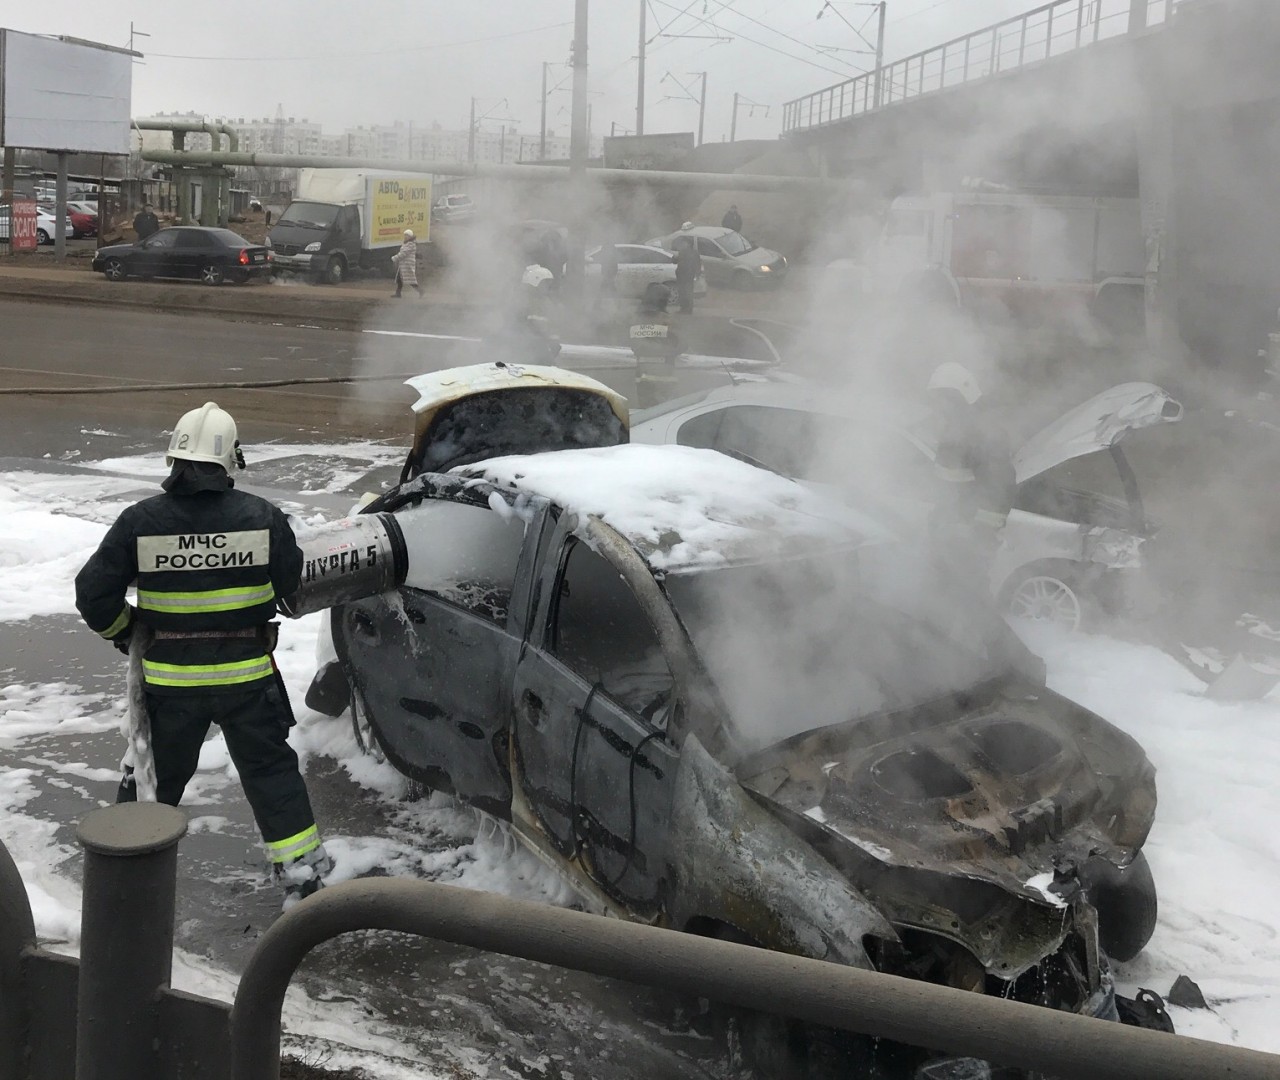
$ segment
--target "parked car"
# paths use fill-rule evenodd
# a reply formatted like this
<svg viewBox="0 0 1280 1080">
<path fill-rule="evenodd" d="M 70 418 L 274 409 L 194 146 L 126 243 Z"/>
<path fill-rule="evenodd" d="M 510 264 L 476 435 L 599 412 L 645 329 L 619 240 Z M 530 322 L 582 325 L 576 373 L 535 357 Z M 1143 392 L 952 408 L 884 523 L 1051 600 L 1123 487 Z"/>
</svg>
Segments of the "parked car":
<svg viewBox="0 0 1280 1080">
<path fill-rule="evenodd" d="M 673 251 L 681 237 L 693 238 L 701 257 L 704 275 L 710 284 L 746 289 L 759 285 L 779 283 L 786 275 L 788 268 L 787 260 L 779 253 L 759 246 L 738 232 L 718 226 L 695 225 L 646 241 L 647 244 Z"/>
<path fill-rule="evenodd" d="M 617 296 L 640 299 L 651 284 L 664 284 L 675 290 L 675 255 L 660 247 L 637 244 L 615 244 L 618 270 L 615 286 Z M 586 279 L 592 288 L 598 288 L 602 271 L 603 246 L 595 246 L 586 252 Z M 705 274 L 695 281 L 694 296 L 706 295 L 707 288 Z"/>
<path fill-rule="evenodd" d="M 42 207 L 37 207 L 36 218 L 37 239 L 38 245 L 49 245 L 54 243 L 56 238 L 56 215 Z M 9 206 L 0 206 L 0 240 L 7 242 L 9 238 Z M 72 220 L 68 217 L 65 223 L 65 233 L 66 237 L 72 237 L 74 232 Z"/>
<path fill-rule="evenodd" d="M 472 197 L 467 194 L 459 193 L 441 196 L 433 204 L 431 210 L 432 220 L 448 224 L 458 224 L 473 221 L 476 215 L 476 209 Z"/>
<path fill-rule="evenodd" d="M 97 235 L 98 227 L 98 219 L 96 209 L 92 211 L 86 211 L 79 208 L 82 204 L 67 203 L 67 212 L 71 227 L 68 235 L 76 239 Z M 56 215 L 53 207 L 45 207 L 44 209 L 56 222 Z"/>
<path fill-rule="evenodd" d="M 270 252 L 265 246 L 252 244 L 232 231 L 219 228 L 183 226 L 162 229 L 138 243 L 110 245 L 97 250 L 91 268 L 100 272 L 109 280 L 120 281 L 128 277 L 149 278 L 195 278 L 207 285 L 218 285 L 226 281 L 239 283 L 267 275 L 271 269 Z"/>
<path fill-rule="evenodd" d="M 1143 564 L 1141 547 L 1157 528 L 1145 513 L 1135 477 L 1119 443 L 1134 429 L 1179 420 L 1183 408 L 1160 387 L 1147 383 L 1127 383 L 1109 389 L 1074 408 L 1027 441 L 1013 454 L 1018 490 L 991 573 L 990 585 L 1002 608 L 1016 616 L 1049 619 L 1074 629 L 1125 594 L 1118 577 L 1135 573 Z M 938 501 L 939 483 L 933 469 L 934 443 L 929 414 L 864 402 L 857 411 L 840 410 L 829 389 L 794 379 L 771 379 L 711 389 L 633 415 L 632 442 L 670 443 L 711 448 L 803 481 L 834 484 L 872 500 L 909 530 L 923 531 L 930 508 Z M 1108 458 L 1113 494 L 1082 490 L 1059 467 L 1090 454 Z"/>
<path fill-rule="evenodd" d="M 463 370 L 424 377 L 418 433 L 402 483 L 364 508 L 395 520 L 408 553 L 408 577 L 398 590 L 336 607 L 329 623 L 358 738 L 407 776 L 508 822 L 514 837 L 559 870 L 592 910 L 1075 1012 L 1116 1019 L 1110 960 L 1134 957 L 1154 928 L 1155 888 L 1141 850 L 1156 810 L 1154 771 L 1138 744 L 1105 721 L 1044 687 L 1043 666 L 1020 645 L 985 597 L 932 575 L 923 559 L 866 511 L 725 455 L 691 447 L 627 445 L 613 391 L 546 368 L 520 386 L 510 368 L 476 378 Z M 526 453 L 593 437 L 615 446 Z M 486 445 L 514 456 L 483 458 Z"/>
</svg>

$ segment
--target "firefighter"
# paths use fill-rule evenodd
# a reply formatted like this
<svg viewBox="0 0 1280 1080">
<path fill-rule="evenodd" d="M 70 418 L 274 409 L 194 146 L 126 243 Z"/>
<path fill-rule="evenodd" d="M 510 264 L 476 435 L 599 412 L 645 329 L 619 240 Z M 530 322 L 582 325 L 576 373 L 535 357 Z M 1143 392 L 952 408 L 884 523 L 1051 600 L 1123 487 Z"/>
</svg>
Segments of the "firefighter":
<svg viewBox="0 0 1280 1080">
<path fill-rule="evenodd" d="M 1015 494 L 1016 478 L 1007 439 L 982 404 L 981 387 L 971 371 L 953 360 L 937 366 L 927 384 L 931 405 L 940 422 L 934 472 L 941 483 L 942 496 L 936 506 L 933 521 L 935 539 L 945 542 L 951 556 L 967 563 L 976 574 L 988 575 Z"/>
<path fill-rule="evenodd" d="M 219 724 L 261 833 L 274 874 L 285 892 L 285 908 L 321 887 L 331 864 L 318 832 L 296 754 L 285 738 L 294 718 L 273 657 L 276 602 L 298 589 L 303 557 L 284 513 L 264 499 L 235 489 L 231 469 L 245 466 L 232 416 L 211 402 L 184 414 L 174 428 L 165 461 L 172 471 L 162 484 L 162 493 L 125 508 L 76 578 L 76 606 L 89 627 L 127 653 L 136 634 L 131 660 L 139 665 L 159 802 L 177 806 L 197 767 L 201 746 L 211 723 Z M 134 801 L 138 795 L 132 768 L 127 767 L 116 802 Z M 126 602 L 126 589 L 136 582 L 137 607 Z"/>
</svg>

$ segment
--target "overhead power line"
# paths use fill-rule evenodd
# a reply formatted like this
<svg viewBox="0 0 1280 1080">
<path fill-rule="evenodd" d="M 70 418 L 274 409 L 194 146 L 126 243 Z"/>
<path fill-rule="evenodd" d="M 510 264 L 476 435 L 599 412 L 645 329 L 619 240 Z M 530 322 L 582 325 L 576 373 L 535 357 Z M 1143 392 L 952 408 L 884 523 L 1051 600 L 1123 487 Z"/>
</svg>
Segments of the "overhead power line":
<svg viewBox="0 0 1280 1080">
<path fill-rule="evenodd" d="M 516 31 L 451 42 L 440 42 L 418 46 L 358 53 L 324 54 L 297 56 L 210 56 L 146 52 L 149 58 L 179 59 L 193 61 L 234 62 L 275 62 L 335 60 L 405 54 L 456 48 L 514 38 L 572 26 L 572 21 L 564 21 Z"/>
</svg>

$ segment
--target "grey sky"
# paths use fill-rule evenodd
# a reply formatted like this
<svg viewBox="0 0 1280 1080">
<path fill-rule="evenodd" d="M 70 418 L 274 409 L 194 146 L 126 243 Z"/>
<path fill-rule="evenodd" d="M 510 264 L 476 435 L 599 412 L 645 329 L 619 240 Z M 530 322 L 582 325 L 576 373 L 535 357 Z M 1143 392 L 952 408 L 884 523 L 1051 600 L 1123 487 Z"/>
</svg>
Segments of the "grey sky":
<svg viewBox="0 0 1280 1080">
<path fill-rule="evenodd" d="M 541 62 L 553 61 L 552 84 L 564 84 L 549 100 L 548 126 L 567 133 L 573 0 L 284 0 L 229 0 L 211 5 L 149 0 L 105 4 L 83 0 L 42 0 L 37 4 L 0 0 L 0 24 L 18 31 L 71 35 L 116 44 L 128 43 L 130 21 L 152 36 L 136 40 L 148 60 L 135 68 L 134 113 L 191 110 L 213 116 L 273 116 L 278 103 L 286 116 L 309 117 L 335 133 L 350 125 L 400 121 L 464 128 L 472 94 L 488 129 L 515 120 L 526 134 L 538 130 Z M 867 48 L 830 9 L 817 21 L 821 0 L 650 0 L 648 35 L 692 33 L 703 37 L 656 37 L 649 46 L 646 131 L 696 129 L 698 108 L 666 74 L 682 80 L 696 95 L 697 71 L 708 70 L 707 140 L 718 140 L 728 132 L 733 92 L 770 107 L 740 110 L 738 137 L 773 137 L 779 130 L 780 103 L 830 84 L 871 64 L 871 56 L 846 51 L 820 52 L 814 47 Z M 589 40 L 594 134 L 607 134 L 612 123 L 634 127 L 639 0 L 593 0 Z M 1037 0 L 889 0 L 885 56 L 891 60 L 1037 5 Z M 875 20 L 871 5 L 835 1 L 836 10 L 874 42 Z"/>
</svg>

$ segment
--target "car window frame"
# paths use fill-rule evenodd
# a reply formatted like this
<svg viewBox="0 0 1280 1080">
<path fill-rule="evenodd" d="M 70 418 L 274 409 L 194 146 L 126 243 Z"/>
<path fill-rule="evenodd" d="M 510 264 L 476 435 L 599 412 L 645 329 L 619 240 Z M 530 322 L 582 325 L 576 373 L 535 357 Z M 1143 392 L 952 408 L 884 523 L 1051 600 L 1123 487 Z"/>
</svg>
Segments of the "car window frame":
<svg viewBox="0 0 1280 1080">
<path fill-rule="evenodd" d="M 173 228 L 169 229 L 162 229 L 145 238 L 139 246 L 144 250 L 151 251 L 173 251 L 179 247 L 177 234 L 184 230 Z"/>
<path fill-rule="evenodd" d="M 541 623 L 538 648 L 547 657 L 584 686 L 593 687 L 598 694 L 646 729 L 674 745 L 673 734 L 683 729 L 685 717 L 681 680 L 664 643 L 662 635 L 647 611 L 630 578 L 605 552 L 596 550 L 586 538 L 569 530 L 557 544 L 555 569 L 551 583 L 549 600 Z M 609 690 L 601 680 L 571 664 L 556 648 L 555 635 L 565 579 L 571 555 L 579 547 L 601 559 L 615 571 L 651 634 L 672 682 L 665 723 L 659 725 L 635 710 Z"/>
</svg>

